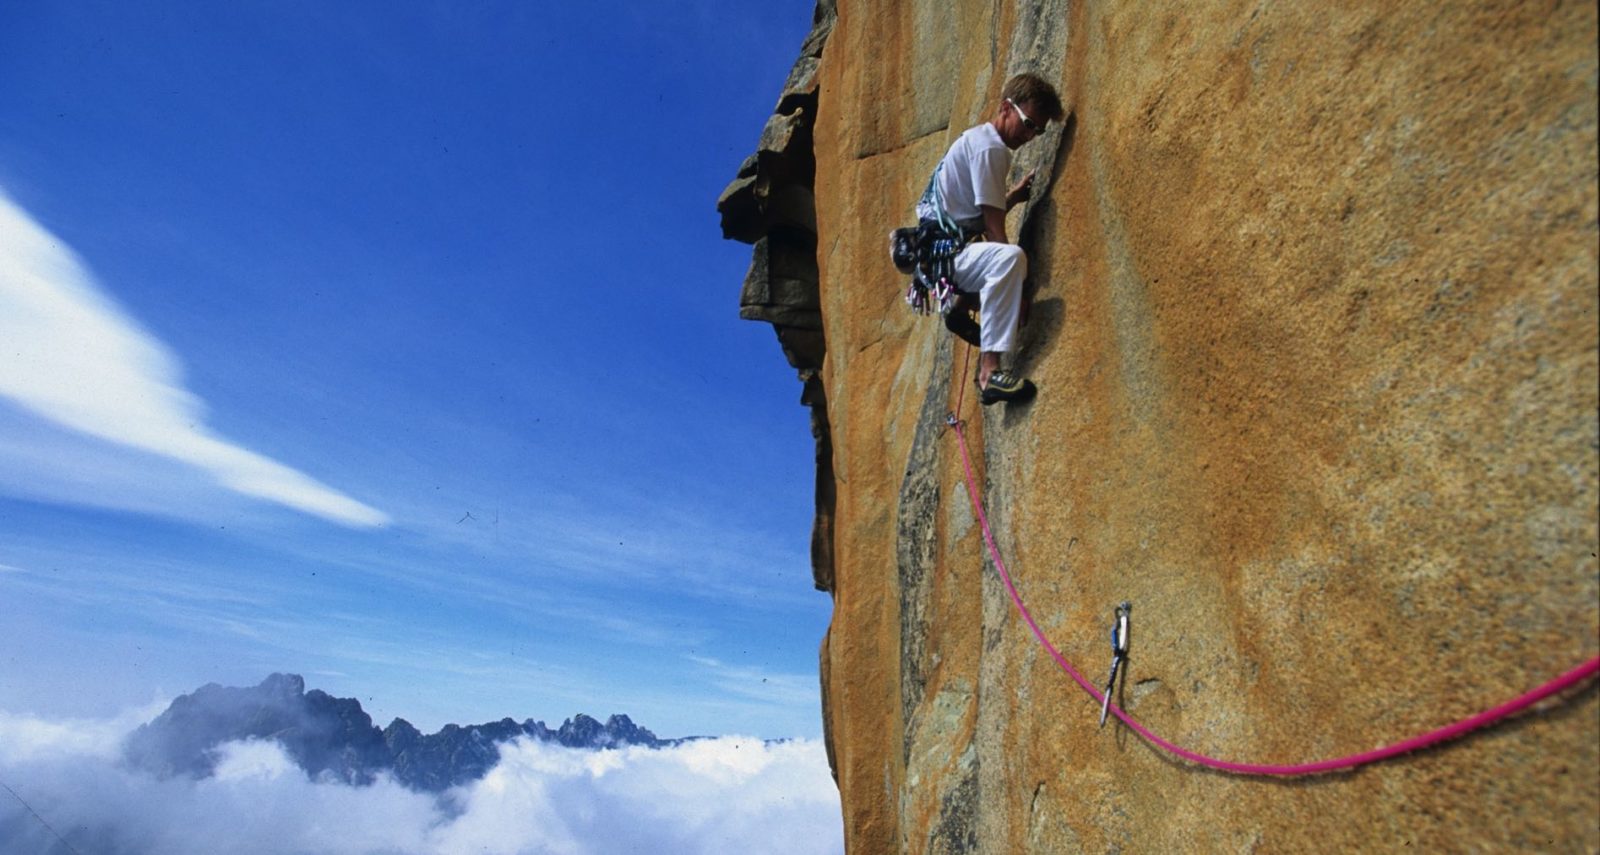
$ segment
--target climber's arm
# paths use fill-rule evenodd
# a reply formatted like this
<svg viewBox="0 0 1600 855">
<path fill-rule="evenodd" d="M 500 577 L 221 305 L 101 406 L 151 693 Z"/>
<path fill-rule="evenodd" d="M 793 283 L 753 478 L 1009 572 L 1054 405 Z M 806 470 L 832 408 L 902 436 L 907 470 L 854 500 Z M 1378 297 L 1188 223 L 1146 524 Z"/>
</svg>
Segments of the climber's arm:
<svg viewBox="0 0 1600 855">
<path fill-rule="evenodd" d="M 1009 210 L 1013 207 L 1029 200 L 1037 170 L 1031 170 L 1014 186 L 1008 192 L 1006 198 L 1006 209 Z"/>
</svg>

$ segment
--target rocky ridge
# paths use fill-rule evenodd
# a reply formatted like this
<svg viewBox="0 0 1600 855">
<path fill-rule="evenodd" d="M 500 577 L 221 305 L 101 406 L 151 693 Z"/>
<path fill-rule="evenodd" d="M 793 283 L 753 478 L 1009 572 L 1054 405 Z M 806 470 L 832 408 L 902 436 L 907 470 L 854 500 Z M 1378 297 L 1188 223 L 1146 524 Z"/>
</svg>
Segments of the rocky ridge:
<svg viewBox="0 0 1600 855">
<path fill-rule="evenodd" d="M 236 688 L 210 684 L 176 699 L 160 716 L 134 731 L 124 743 L 124 759 L 132 766 L 160 776 L 207 777 L 215 771 L 218 746 L 235 740 L 276 740 L 308 776 L 359 785 L 371 783 L 382 772 L 411 789 L 436 792 L 479 779 L 499 761 L 499 744 L 518 738 L 528 738 L 572 748 L 599 749 L 633 746 L 660 748 L 683 743 L 684 739 L 661 739 L 623 715 L 611 715 L 604 723 L 580 713 L 553 730 L 542 721 L 505 719 L 478 725 L 447 725 L 436 734 L 424 734 L 400 717 L 379 730 L 356 699 L 333 697 L 318 689 L 306 691 L 303 678 L 292 674 L 272 674 L 256 687 Z"/>
</svg>

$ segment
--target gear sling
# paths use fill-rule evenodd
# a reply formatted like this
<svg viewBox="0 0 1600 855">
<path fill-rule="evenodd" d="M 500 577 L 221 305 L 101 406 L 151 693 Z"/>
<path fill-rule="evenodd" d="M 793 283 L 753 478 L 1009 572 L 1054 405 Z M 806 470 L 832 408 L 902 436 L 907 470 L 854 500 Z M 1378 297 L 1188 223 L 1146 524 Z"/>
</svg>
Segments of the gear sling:
<svg viewBox="0 0 1600 855">
<path fill-rule="evenodd" d="M 935 213 L 934 217 L 922 219 L 917 226 L 894 229 L 890 235 L 890 249 L 891 259 L 899 271 L 912 277 L 904 299 L 916 314 L 931 314 L 936 307 L 939 314 L 945 314 L 955 305 L 958 290 L 954 281 L 954 260 L 967 245 L 983 238 L 983 230 L 964 227 L 953 220 L 946 211 L 938 180 L 944 165 L 942 161 L 932 174 L 921 201 L 929 204 Z"/>
</svg>

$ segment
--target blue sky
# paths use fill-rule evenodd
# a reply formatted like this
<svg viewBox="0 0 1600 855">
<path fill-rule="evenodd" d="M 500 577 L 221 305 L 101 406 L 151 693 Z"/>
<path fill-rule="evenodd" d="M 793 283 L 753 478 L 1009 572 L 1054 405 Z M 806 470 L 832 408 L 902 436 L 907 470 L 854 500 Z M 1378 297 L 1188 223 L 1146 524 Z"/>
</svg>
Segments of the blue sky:
<svg viewBox="0 0 1600 855">
<path fill-rule="evenodd" d="M 36 3 L 0 7 L 0 623 L 9 641 L 0 657 L 0 710 L 50 716 L 102 716 L 211 683 L 254 684 L 271 671 L 294 671 L 333 695 L 358 697 L 380 725 L 399 715 L 428 731 L 451 722 L 625 712 L 660 734 L 739 733 L 770 737 L 820 734 L 815 666 L 829 601 L 809 584 L 812 446 L 797 384 L 768 327 L 736 318 L 749 247 L 720 239 L 714 199 L 752 148 L 810 24 L 811 3 L 274 2 Z"/>
</svg>

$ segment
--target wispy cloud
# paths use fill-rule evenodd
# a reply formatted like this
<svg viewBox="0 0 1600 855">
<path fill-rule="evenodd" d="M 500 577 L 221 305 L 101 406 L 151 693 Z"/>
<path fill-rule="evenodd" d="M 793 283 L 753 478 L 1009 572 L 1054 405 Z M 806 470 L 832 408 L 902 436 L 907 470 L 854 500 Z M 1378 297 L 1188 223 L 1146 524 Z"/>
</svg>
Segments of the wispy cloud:
<svg viewBox="0 0 1600 855">
<path fill-rule="evenodd" d="M 286 465 L 232 443 L 212 432 L 205 424 L 205 404 L 183 386 L 181 365 L 173 354 L 110 299 L 71 250 L 0 191 L 0 391 L 0 396 L 55 424 L 101 440 L 174 460 L 201 469 L 227 489 L 346 525 L 373 526 L 386 522 L 385 514 L 347 496 Z"/>
<path fill-rule="evenodd" d="M 706 670 L 717 687 L 725 693 L 751 700 L 781 706 L 820 706 L 820 691 L 816 676 L 775 673 L 745 666 L 730 665 L 714 658 L 690 654 L 687 658 Z"/>
<path fill-rule="evenodd" d="M 692 496 L 668 495 L 607 487 L 581 493 L 571 490 L 540 494 L 537 505 L 531 500 L 508 501 L 497 507 L 486 503 L 469 506 L 474 518 L 458 524 L 463 512 L 452 509 L 453 515 L 406 509 L 396 515 L 405 520 L 434 519 L 416 526 L 435 542 L 469 548 L 481 554 L 517 558 L 525 573 L 558 575 L 565 580 L 627 580 L 630 585 L 669 588 L 675 596 L 785 606 L 808 606 L 818 599 L 810 584 L 810 564 L 803 541 L 790 540 L 729 516 L 728 510 Z"/>
</svg>

